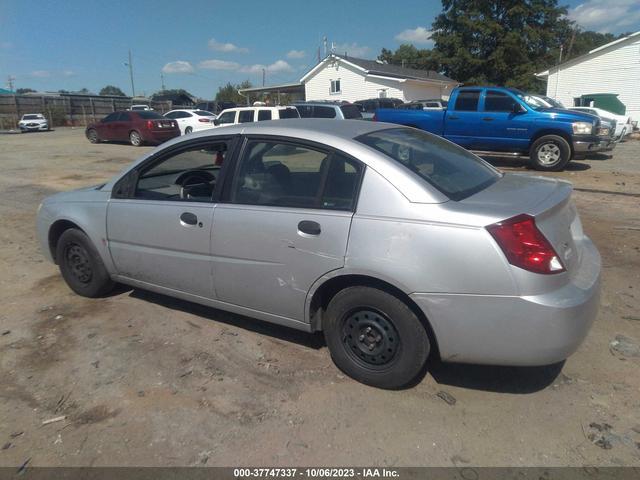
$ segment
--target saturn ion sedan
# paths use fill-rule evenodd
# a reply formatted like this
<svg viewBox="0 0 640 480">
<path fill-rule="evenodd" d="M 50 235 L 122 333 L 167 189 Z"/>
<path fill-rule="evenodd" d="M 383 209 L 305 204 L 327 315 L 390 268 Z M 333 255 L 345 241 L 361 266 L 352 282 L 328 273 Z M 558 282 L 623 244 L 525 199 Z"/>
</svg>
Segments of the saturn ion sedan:
<svg viewBox="0 0 640 480">
<path fill-rule="evenodd" d="M 171 141 L 146 155 L 107 184 L 50 196 L 40 205 L 37 222 L 38 236 L 46 256 L 59 265 L 62 276 L 73 291 L 86 297 L 105 296 L 117 282 L 309 332 L 323 331 L 331 356 L 340 369 L 361 382 L 383 388 L 400 388 L 417 382 L 430 354 L 451 362 L 527 366 L 557 363 L 574 352 L 586 335 L 598 308 L 601 261 L 596 247 L 584 233 L 566 181 L 520 174 L 503 174 L 473 154 L 441 138 L 413 128 L 353 120 L 289 119 L 233 126 L 197 133 Z"/>
</svg>

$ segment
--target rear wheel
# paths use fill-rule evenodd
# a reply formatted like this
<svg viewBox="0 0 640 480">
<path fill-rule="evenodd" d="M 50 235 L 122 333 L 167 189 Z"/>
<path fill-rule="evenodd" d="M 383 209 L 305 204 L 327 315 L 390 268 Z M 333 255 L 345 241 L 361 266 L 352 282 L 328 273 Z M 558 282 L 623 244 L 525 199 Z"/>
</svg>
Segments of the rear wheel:
<svg viewBox="0 0 640 480">
<path fill-rule="evenodd" d="M 96 130 L 95 129 L 91 129 L 87 131 L 87 137 L 90 142 L 94 144 L 99 143 L 100 139 L 99 138 Z"/>
<path fill-rule="evenodd" d="M 323 326 L 325 338 L 333 360 L 340 369 L 353 378 L 363 383 L 380 388 L 395 389 L 405 387 L 417 378 L 424 368 L 430 351 L 430 345 L 426 329 L 412 310 L 400 299 L 384 291 L 369 287 L 349 287 L 337 293 L 328 306 Z"/>
<path fill-rule="evenodd" d="M 185 134 L 189 134 L 193 132 L 193 128 L 190 126 L 189 126 L 185 128 Z"/>
<path fill-rule="evenodd" d="M 136 147 L 141 146 L 143 142 L 141 135 L 136 130 L 130 132 L 129 137 L 131 145 L 136 146 Z"/>
<path fill-rule="evenodd" d="M 562 171 L 571 159 L 571 147 L 565 139 L 559 136 L 553 135 L 545 135 L 534 142 L 530 150 L 530 163 L 532 168 L 543 171 Z"/>
<path fill-rule="evenodd" d="M 78 229 L 72 228 L 63 232 L 58 241 L 56 248 L 56 258 L 62 275 L 67 284 L 75 293 L 87 297 L 100 297 L 112 290 L 114 283 L 106 269 L 98 252 L 86 234 Z"/>
</svg>

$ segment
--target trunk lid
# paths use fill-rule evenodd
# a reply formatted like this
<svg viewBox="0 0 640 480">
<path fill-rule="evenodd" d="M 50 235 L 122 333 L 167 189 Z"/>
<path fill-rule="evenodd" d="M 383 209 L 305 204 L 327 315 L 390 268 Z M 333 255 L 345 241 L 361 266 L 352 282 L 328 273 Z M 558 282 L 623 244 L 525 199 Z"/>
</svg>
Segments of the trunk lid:
<svg viewBox="0 0 640 480">
<path fill-rule="evenodd" d="M 568 272 L 574 271 L 581 262 L 580 241 L 584 235 L 578 214 L 571 197 L 572 185 L 566 181 L 521 174 L 505 174 L 503 178 L 486 189 L 460 202 L 470 208 L 479 210 L 501 221 L 522 214 L 528 214 L 534 217 L 537 226 L 552 246 Z"/>
</svg>

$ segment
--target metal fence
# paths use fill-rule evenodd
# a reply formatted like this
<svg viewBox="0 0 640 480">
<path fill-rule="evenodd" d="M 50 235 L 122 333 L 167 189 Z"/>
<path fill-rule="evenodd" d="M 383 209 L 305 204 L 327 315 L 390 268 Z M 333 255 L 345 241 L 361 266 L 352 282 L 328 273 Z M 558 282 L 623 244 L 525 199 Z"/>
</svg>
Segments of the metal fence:
<svg viewBox="0 0 640 480">
<path fill-rule="evenodd" d="M 83 95 L 37 96 L 31 95 L 0 95 L 0 130 L 13 129 L 17 128 L 17 124 L 22 115 L 32 113 L 41 113 L 46 116 L 49 121 L 50 126 L 84 126 L 101 119 L 112 112 L 129 108 L 132 104 L 136 104 L 136 100 L 129 97 L 114 97 Z M 171 101 L 148 101 L 139 103 L 147 104 L 161 114 L 176 108 L 184 108 L 181 106 L 173 105 Z"/>
</svg>

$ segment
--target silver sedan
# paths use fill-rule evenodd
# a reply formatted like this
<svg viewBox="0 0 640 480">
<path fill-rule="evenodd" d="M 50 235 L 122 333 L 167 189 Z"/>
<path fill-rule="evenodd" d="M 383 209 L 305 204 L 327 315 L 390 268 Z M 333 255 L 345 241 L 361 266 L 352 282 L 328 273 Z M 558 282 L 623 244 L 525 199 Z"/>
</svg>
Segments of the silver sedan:
<svg viewBox="0 0 640 480">
<path fill-rule="evenodd" d="M 168 142 L 149 153 L 106 184 L 47 197 L 38 211 L 37 233 L 46 257 L 59 265 L 62 276 L 74 292 L 89 297 L 105 296 L 117 282 L 310 332 L 322 330 L 332 357 L 340 369 L 361 382 L 384 388 L 400 388 L 416 381 L 431 354 L 444 361 L 504 365 L 545 365 L 563 360 L 579 347 L 597 313 L 601 264 L 599 252 L 583 231 L 568 182 L 519 174 L 502 174 L 478 157 L 443 139 L 412 128 L 353 120 L 291 119 L 240 125 L 198 133 Z"/>
</svg>

